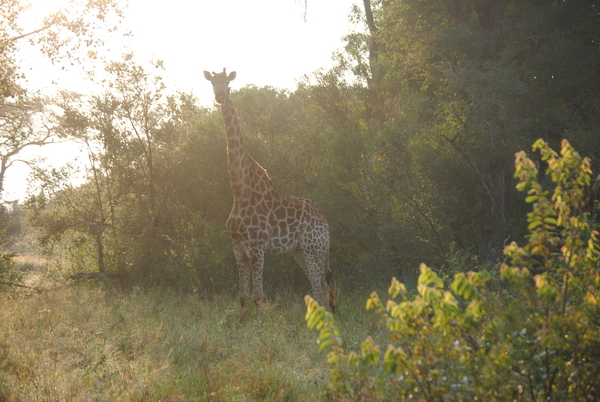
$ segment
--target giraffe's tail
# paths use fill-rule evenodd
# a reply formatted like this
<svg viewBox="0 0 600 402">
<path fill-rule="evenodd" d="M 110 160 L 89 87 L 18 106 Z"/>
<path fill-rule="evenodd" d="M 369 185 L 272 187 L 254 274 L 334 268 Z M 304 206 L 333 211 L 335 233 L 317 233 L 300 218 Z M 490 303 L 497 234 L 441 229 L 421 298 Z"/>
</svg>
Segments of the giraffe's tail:
<svg viewBox="0 0 600 402">
<path fill-rule="evenodd" d="M 330 294 L 329 295 L 329 299 L 331 311 L 335 313 L 337 309 L 337 305 L 339 293 L 339 289 L 337 287 L 337 283 L 334 279 L 333 274 L 329 267 L 326 274 L 326 281 L 328 285 Z"/>
</svg>

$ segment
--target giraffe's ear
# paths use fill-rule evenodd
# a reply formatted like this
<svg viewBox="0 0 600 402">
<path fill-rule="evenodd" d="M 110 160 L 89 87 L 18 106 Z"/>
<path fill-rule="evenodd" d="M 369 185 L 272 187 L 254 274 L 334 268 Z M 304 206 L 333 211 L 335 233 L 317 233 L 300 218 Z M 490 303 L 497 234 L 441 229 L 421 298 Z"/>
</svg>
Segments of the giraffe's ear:
<svg viewBox="0 0 600 402">
<path fill-rule="evenodd" d="M 230 73 L 228 77 L 229 81 L 233 81 L 236 77 L 236 71 L 234 71 Z"/>
<path fill-rule="evenodd" d="M 210 81 L 212 81 L 212 77 L 211 73 L 205 70 L 204 73 L 205 78 Z"/>
</svg>

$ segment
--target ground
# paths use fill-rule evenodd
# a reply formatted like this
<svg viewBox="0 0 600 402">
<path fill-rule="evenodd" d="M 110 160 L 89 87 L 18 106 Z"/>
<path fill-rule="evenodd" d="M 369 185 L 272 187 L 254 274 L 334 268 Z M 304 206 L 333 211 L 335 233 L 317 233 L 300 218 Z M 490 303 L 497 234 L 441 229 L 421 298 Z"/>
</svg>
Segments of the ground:
<svg viewBox="0 0 600 402">
<path fill-rule="evenodd" d="M 135 286 L 124 290 L 109 280 L 95 280 L 82 283 L 69 283 L 39 292 L 28 289 L 1 289 L 0 299 L 0 401 L 51 400 L 88 401 L 140 400 L 151 401 L 205 400 L 218 401 L 314 401 L 319 399 L 326 384 L 328 374 L 326 356 L 318 351 L 315 333 L 307 329 L 304 319 L 305 307 L 302 294 L 280 290 L 260 312 L 253 312 L 247 325 L 238 324 L 239 309 L 236 295 L 204 295 L 196 293 L 183 294 L 173 289 L 145 289 Z M 356 343 L 373 329 L 374 321 L 365 315 L 363 306 L 349 306 L 342 297 L 341 311 L 338 316 L 350 343 Z"/>
</svg>

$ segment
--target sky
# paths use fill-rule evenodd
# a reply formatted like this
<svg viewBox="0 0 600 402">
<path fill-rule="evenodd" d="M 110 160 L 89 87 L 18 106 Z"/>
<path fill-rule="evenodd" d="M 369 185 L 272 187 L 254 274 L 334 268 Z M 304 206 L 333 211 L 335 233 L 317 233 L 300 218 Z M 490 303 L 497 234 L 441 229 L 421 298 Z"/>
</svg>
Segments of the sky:
<svg viewBox="0 0 600 402">
<path fill-rule="evenodd" d="M 121 53 L 133 52 L 137 62 L 143 63 L 151 59 L 163 59 L 166 68 L 165 77 L 170 90 L 179 90 L 196 95 L 202 105 L 213 105 L 212 86 L 204 79 L 203 70 L 219 72 L 225 67 L 228 72 L 237 71 L 237 76 L 230 86 L 234 89 L 250 84 L 295 89 L 298 79 L 319 69 L 333 67 L 332 53 L 343 46 L 342 38 L 352 30 L 348 17 L 352 6 L 358 0 L 308 0 L 305 19 L 305 0 L 171 0 L 167 1 L 149 0 L 129 0 L 122 26 L 133 34 L 129 38 L 115 37 L 107 38 L 109 54 L 117 59 Z M 63 88 L 83 92 L 94 90 L 76 65 L 63 70 L 60 66 L 53 67 L 36 51 L 24 49 L 21 56 L 29 87 L 50 95 Z M 4 200 L 25 199 L 28 169 L 21 163 L 8 170 L 6 178 Z M 24 156 L 29 157 L 39 155 L 46 158 L 49 165 L 59 165 L 77 157 L 83 158 L 74 146 L 57 145 L 28 151 Z M 28 22 L 34 26 L 41 15 L 63 5 L 68 0 L 30 0 L 35 11 Z"/>
</svg>

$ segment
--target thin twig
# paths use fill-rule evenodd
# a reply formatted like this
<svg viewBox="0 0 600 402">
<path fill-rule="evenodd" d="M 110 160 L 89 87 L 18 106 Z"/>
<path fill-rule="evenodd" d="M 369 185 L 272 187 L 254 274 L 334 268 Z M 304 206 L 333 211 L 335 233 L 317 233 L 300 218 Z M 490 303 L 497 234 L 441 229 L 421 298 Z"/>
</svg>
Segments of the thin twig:
<svg viewBox="0 0 600 402">
<path fill-rule="evenodd" d="M 15 283 L 9 282 L 0 281 L 0 284 L 11 286 L 26 288 L 33 289 L 37 291 L 40 289 L 33 287 L 19 284 Z"/>
</svg>

